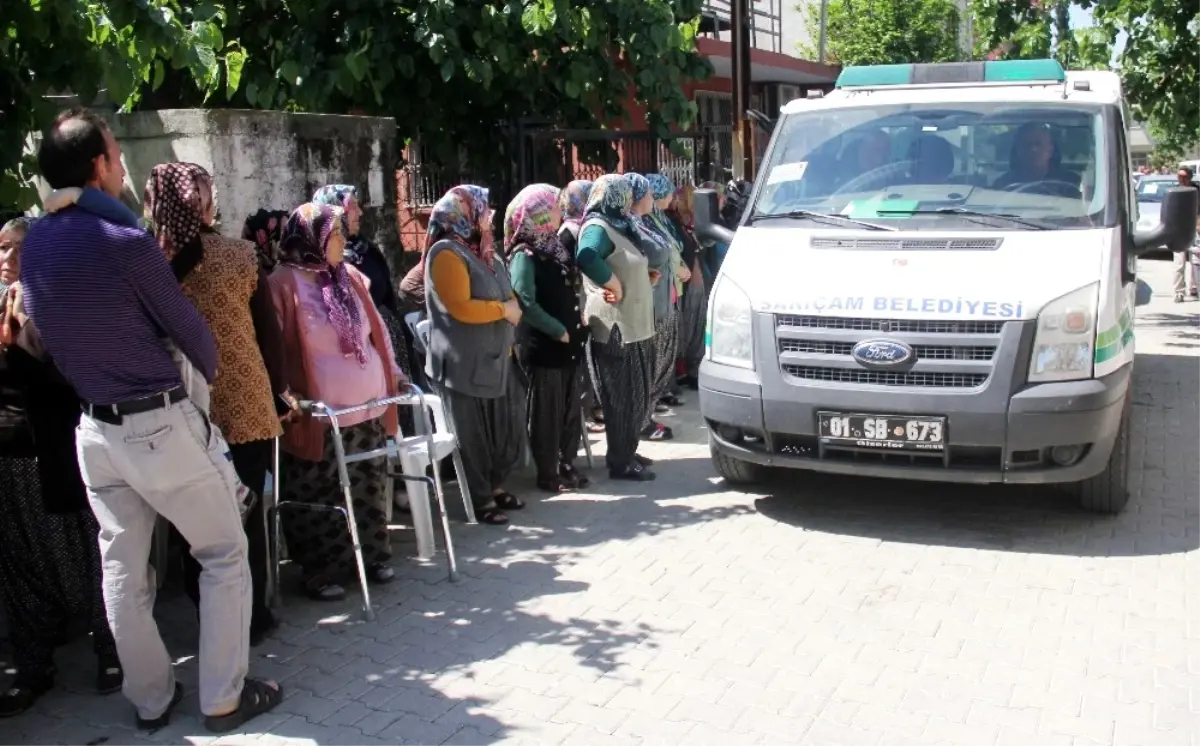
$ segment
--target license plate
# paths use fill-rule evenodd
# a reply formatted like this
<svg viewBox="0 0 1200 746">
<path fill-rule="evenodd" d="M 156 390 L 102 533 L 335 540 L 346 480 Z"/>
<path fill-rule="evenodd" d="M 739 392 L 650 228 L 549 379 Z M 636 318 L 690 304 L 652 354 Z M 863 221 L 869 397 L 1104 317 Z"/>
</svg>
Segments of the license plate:
<svg viewBox="0 0 1200 746">
<path fill-rule="evenodd" d="M 927 451 L 943 451 L 945 446 L 946 432 L 945 418 L 890 415 L 849 414 L 822 412 L 818 414 L 819 435 L 821 442 L 833 446 L 890 450 Z"/>
</svg>

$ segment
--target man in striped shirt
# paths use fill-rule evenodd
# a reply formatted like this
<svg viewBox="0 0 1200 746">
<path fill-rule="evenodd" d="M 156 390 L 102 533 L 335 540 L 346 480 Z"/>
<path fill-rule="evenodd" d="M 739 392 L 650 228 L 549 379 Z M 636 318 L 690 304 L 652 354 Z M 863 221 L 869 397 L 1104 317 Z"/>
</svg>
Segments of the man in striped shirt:
<svg viewBox="0 0 1200 746">
<path fill-rule="evenodd" d="M 21 273 L 28 311 L 50 355 L 83 401 L 83 415 L 77 433 L 77 452 L 91 504 L 99 522 L 105 601 L 125 676 L 124 693 L 136 705 L 138 726 L 149 729 L 164 726 L 182 694 L 152 615 L 155 585 L 148 564 L 156 516 L 161 514 L 177 527 L 201 564 L 200 701 L 210 729 L 223 730 L 273 706 L 280 698 L 277 685 L 246 679 L 251 598 L 246 540 L 241 525 L 239 485 L 224 439 L 188 397 L 168 343 L 173 343 L 210 383 L 216 374 L 216 348 L 205 321 L 183 294 L 157 242 L 139 226 L 136 216 L 118 201 L 125 174 L 119 146 L 101 118 L 85 109 L 60 114 L 42 143 L 38 156 L 40 171 L 53 189 L 82 188 L 72 204 L 34 223 L 25 240 Z"/>
</svg>

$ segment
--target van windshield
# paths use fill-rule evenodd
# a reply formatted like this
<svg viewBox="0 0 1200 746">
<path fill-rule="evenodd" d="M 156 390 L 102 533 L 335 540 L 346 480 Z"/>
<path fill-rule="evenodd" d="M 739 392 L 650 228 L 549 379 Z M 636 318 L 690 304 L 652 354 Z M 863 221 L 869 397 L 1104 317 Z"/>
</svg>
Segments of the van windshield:
<svg viewBox="0 0 1200 746">
<path fill-rule="evenodd" d="M 1105 165 L 1106 139 L 1103 114 L 1098 107 L 996 103 L 929 103 L 825 109 L 789 114 L 781 121 L 750 217 L 759 220 L 787 214 L 789 219 L 813 221 L 811 227 L 838 227 L 838 223 L 811 213 L 834 214 L 907 229 L 919 228 L 1033 230 L 1041 228 L 1089 228 L 1105 225 L 1112 212 L 1106 208 L 1110 183 Z"/>
</svg>

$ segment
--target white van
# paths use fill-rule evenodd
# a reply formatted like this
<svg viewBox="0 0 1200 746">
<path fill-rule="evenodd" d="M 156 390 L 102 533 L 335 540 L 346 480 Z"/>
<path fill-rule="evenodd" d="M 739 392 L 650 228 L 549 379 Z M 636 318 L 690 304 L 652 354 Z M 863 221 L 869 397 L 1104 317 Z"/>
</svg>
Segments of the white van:
<svg viewBox="0 0 1200 746">
<path fill-rule="evenodd" d="M 1152 231 L 1134 232 L 1137 216 L 1119 79 L 1112 72 L 1066 72 L 1055 61 L 847 67 L 830 95 L 786 104 L 736 233 L 716 224 L 717 194 L 697 192 L 697 224 L 701 237 L 732 244 L 711 289 L 706 355 L 700 370 L 700 401 L 716 470 L 730 482 L 752 482 L 769 466 L 885 477 L 972 483 L 1069 484 L 1085 508 L 1116 513 L 1126 505 L 1136 289 L 1136 255 L 1157 245 L 1184 248 L 1195 234 L 1196 190 L 1171 190 L 1162 207 L 1162 223 Z"/>
</svg>

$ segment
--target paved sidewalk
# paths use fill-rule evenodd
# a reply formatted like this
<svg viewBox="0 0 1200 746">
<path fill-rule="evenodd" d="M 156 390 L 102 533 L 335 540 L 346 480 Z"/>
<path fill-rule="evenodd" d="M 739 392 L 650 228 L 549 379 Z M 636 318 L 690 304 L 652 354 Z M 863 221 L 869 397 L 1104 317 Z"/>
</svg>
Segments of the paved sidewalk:
<svg viewBox="0 0 1200 746">
<path fill-rule="evenodd" d="M 728 491 L 713 475 L 693 400 L 673 419 L 682 440 L 644 448 L 659 461 L 659 480 L 642 488 L 600 478 L 589 493 L 533 502 L 508 529 L 456 526 L 464 579 L 449 585 L 443 566 L 399 562 L 400 580 L 377 595 L 378 621 L 361 623 L 354 602 L 323 606 L 290 596 L 278 637 L 254 651 L 253 672 L 282 680 L 290 695 L 280 709 L 216 743 L 311 744 L 659 743 L 700 744 L 935 744 L 1047 746 L 1200 744 L 1200 410 L 1200 303 L 1171 304 L 1168 262 L 1145 262 L 1142 269 L 1157 295 L 1139 314 L 1135 446 L 1136 495 L 1127 513 L 1115 519 L 1088 515 L 1054 493 L 787 474 L 760 494 Z M 92 657 L 82 642 L 60 653 L 61 687 L 25 716 L 0 723 L 0 743 L 206 743 L 195 699 L 195 619 L 185 598 L 160 602 L 160 616 L 189 694 L 171 726 L 149 736 L 132 730 L 133 712 L 119 694 L 103 698 L 91 694 Z M 518 486 L 533 495 L 527 475 Z"/>
</svg>

